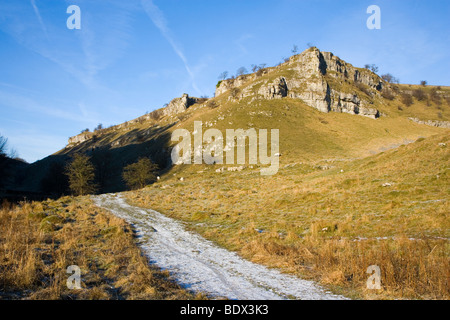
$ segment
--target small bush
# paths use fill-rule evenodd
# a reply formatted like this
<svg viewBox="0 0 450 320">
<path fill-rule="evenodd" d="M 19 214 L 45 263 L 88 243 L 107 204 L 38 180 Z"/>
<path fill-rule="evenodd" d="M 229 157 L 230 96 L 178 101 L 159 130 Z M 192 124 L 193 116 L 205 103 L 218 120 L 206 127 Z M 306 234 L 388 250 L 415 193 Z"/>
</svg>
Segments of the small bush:
<svg viewBox="0 0 450 320">
<path fill-rule="evenodd" d="M 208 108 L 213 109 L 217 108 L 219 106 L 215 100 L 209 100 L 206 105 Z"/>
<path fill-rule="evenodd" d="M 237 99 L 239 95 L 241 92 L 240 88 L 235 87 L 235 88 L 232 89 L 230 93 L 231 97 L 235 99 Z"/>
</svg>

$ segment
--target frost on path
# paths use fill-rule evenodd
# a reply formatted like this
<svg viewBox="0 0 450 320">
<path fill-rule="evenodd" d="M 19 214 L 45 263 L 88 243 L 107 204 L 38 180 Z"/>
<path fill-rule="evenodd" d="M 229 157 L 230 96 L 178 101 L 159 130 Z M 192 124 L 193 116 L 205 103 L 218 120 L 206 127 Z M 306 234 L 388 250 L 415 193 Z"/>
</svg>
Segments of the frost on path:
<svg viewBox="0 0 450 320">
<path fill-rule="evenodd" d="M 153 210 L 130 206 L 120 195 L 108 194 L 94 197 L 95 204 L 104 208 L 133 225 L 136 229 L 140 238 L 140 246 L 151 262 L 162 269 L 170 271 L 179 284 L 190 291 L 202 292 L 214 297 L 225 297 L 229 299 L 250 300 L 301 299 L 313 300 L 320 299 L 343 299 L 344 297 L 329 293 L 313 282 L 304 280 L 245 260 L 234 253 L 219 247 L 213 243 L 192 232 L 186 230 L 182 223 Z"/>
</svg>

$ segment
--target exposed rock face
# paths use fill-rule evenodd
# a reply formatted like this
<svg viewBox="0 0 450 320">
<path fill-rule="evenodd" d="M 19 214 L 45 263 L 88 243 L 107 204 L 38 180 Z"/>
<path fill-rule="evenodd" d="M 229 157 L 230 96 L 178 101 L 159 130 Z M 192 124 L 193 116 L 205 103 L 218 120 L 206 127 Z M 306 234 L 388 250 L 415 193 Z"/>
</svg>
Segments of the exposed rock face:
<svg viewBox="0 0 450 320">
<path fill-rule="evenodd" d="M 310 48 L 301 54 L 293 57 L 287 62 L 278 67 L 266 69 L 265 74 L 277 72 L 283 68 L 282 76 L 278 76 L 273 79 L 269 76 L 264 80 L 259 80 L 255 74 L 243 76 L 237 79 L 222 81 L 216 91 L 216 97 L 235 87 L 246 86 L 242 90 L 241 98 L 253 95 L 263 99 L 279 99 L 285 97 L 303 100 L 306 104 L 323 112 L 339 112 L 362 115 L 376 119 L 381 115 L 375 108 L 371 107 L 371 101 L 362 99 L 363 94 L 355 88 L 362 85 L 371 96 L 377 96 L 382 89 L 383 83 L 380 77 L 368 70 L 356 68 L 328 52 L 321 52 L 316 48 Z M 258 91 L 253 91 L 254 83 L 259 84 Z"/>
<path fill-rule="evenodd" d="M 259 89 L 258 94 L 264 97 L 264 99 L 279 99 L 287 96 L 288 90 L 286 79 L 283 77 L 279 77 L 274 80 L 274 81 L 270 83 L 266 86 L 263 86 Z"/>
</svg>

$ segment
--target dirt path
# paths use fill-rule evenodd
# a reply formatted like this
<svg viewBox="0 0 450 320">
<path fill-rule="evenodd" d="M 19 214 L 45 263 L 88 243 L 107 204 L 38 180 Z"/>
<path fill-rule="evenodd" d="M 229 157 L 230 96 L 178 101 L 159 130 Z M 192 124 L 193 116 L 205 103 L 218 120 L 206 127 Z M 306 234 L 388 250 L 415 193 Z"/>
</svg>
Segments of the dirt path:
<svg viewBox="0 0 450 320">
<path fill-rule="evenodd" d="M 130 206 L 121 195 L 108 194 L 94 197 L 96 205 L 107 209 L 117 216 L 134 225 L 141 239 L 140 244 L 142 249 L 152 263 L 163 269 L 169 270 L 178 282 L 187 289 L 196 292 L 203 292 L 216 297 L 226 297 L 230 299 L 249 300 L 300 299 L 343 299 L 344 297 L 335 295 L 325 291 L 313 282 L 300 279 L 290 275 L 283 274 L 278 271 L 244 260 L 236 254 L 219 247 L 198 235 L 186 230 L 181 222 L 167 217 L 153 210 Z"/>
</svg>

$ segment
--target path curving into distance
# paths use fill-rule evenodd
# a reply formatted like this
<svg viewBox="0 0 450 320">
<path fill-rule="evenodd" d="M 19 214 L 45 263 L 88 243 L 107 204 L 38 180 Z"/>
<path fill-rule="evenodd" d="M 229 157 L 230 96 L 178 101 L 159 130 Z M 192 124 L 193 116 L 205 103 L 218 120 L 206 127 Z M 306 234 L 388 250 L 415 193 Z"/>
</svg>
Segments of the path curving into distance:
<svg viewBox="0 0 450 320">
<path fill-rule="evenodd" d="M 94 202 L 98 206 L 106 209 L 134 226 L 140 238 L 140 246 L 151 262 L 160 268 L 169 271 L 181 286 L 191 291 L 204 293 L 210 296 L 241 300 L 266 300 L 295 299 L 312 300 L 345 299 L 345 297 L 336 295 L 326 291 L 314 282 L 300 279 L 292 275 L 288 275 L 267 267 L 247 261 L 236 254 L 220 247 L 208 240 L 192 232 L 186 230 L 182 223 L 151 209 L 146 209 L 129 205 L 120 194 L 107 194 L 93 197 Z"/>
</svg>

